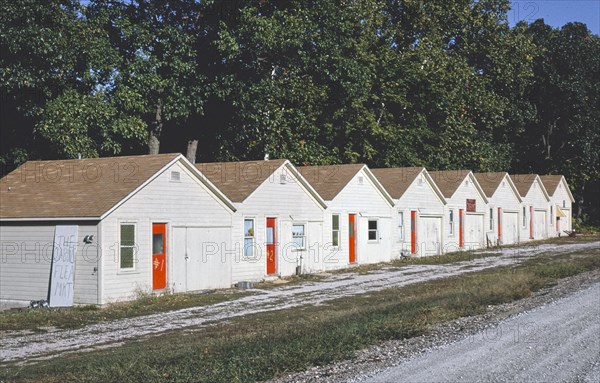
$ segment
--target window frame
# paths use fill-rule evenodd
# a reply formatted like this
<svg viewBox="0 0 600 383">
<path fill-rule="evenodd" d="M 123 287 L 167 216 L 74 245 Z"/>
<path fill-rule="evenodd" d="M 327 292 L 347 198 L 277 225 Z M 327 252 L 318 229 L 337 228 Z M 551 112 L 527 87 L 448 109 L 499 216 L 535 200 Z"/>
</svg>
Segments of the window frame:
<svg viewBox="0 0 600 383">
<path fill-rule="evenodd" d="M 397 227 L 398 233 L 398 241 L 404 241 L 404 227 L 405 229 L 404 220 L 404 211 L 398 211 L 398 219 L 397 223 L 398 223 Z"/>
<path fill-rule="evenodd" d="M 303 222 L 304 223 L 292 223 L 291 232 L 292 230 L 292 243 L 294 244 L 293 249 L 293 251 L 301 251 L 306 250 L 307 246 L 306 247 L 307 241 L 307 224 Z M 296 236 L 295 234 L 294 227 L 296 226 L 302 226 L 303 228 L 302 235 L 300 236 Z M 303 246 L 299 247 L 297 246 L 296 239 L 298 238 L 302 238 Z"/>
<path fill-rule="evenodd" d="M 137 222 L 124 221 L 118 223 L 119 229 L 118 233 L 119 239 L 119 272 L 129 272 L 136 271 L 136 261 L 137 247 L 136 243 L 137 231 Z M 122 230 L 123 226 L 133 226 L 133 243 L 130 245 L 123 245 Z M 123 267 L 123 257 L 122 252 L 123 248 L 132 249 L 131 261 L 132 267 Z"/>
<path fill-rule="evenodd" d="M 243 244 L 242 255 L 244 259 L 252 259 L 255 257 L 256 241 L 256 219 L 253 217 L 243 217 Z M 247 255 L 246 250 L 246 243 L 247 239 L 252 239 L 251 250 L 251 255 Z M 246 221 L 252 221 L 252 234 L 247 236 L 246 227 Z"/>
<path fill-rule="evenodd" d="M 493 211 L 494 211 L 493 207 L 490 207 L 489 210 L 489 231 L 494 231 L 494 222 Z"/>
<path fill-rule="evenodd" d="M 527 227 L 527 208 L 528 207 L 524 206 L 522 208 L 522 227 L 525 228 Z"/>
<path fill-rule="evenodd" d="M 367 222 L 367 239 L 369 243 L 375 243 L 379 242 L 379 230 L 378 219 L 368 219 Z M 375 233 L 375 239 L 370 239 L 370 235 L 373 230 Z M 375 230 L 371 229 L 370 224 L 371 222 L 375 222 Z"/>
<path fill-rule="evenodd" d="M 333 213 L 331 216 L 331 239 L 332 247 L 337 248 L 341 247 L 341 215 L 337 213 Z M 334 226 L 334 217 L 337 217 L 337 230 Z M 337 245 L 334 241 L 334 238 L 337 233 Z"/>
<path fill-rule="evenodd" d="M 455 234 L 454 225 L 455 227 L 454 210 L 455 209 L 449 209 L 449 218 L 448 222 L 449 226 L 449 236 L 454 236 Z"/>
</svg>

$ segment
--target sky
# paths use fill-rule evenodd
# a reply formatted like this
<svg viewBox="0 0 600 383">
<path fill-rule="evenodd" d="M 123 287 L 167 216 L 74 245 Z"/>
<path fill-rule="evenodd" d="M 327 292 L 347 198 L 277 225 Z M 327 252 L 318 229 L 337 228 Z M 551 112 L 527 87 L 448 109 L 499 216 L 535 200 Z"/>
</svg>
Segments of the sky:
<svg viewBox="0 0 600 383">
<path fill-rule="evenodd" d="M 600 36 L 600 0 L 511 0 L 512 8 L 508 15 L 510 25 L 513 26 L 519 21 L 525 21 L 532 22 L 539 18 L 543 18 L 546 24 L 556 27 L 562 27 L 565 23 L 577 21 L 585 23 L 592 33 Z"/>
</svg>

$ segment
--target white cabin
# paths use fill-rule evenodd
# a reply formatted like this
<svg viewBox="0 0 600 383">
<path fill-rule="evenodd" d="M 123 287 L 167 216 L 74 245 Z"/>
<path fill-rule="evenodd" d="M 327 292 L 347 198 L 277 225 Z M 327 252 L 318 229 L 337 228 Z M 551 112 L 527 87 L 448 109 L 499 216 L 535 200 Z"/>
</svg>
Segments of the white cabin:
<svg viewBox="0 0 600 383">
<path fill-rule="evenodd" d="M 0 231 L 2 266 L 0 270 L 0 299 L 24 301 L 49 299 L 50 305 L 61 300 L 68 303 L 59 306 L 75 304 L 99 304 L 132 299 L 142 293 L 200 290 L 231 287 L 231 260 L 223 256 L 224 244 L 230 244 L 234 205 L 221 193 L 181 154 L 161 154 L 157 155 L 50 161 L 29 161 L 1 179 Z M 194 238 L 194 242 L 185 242 L 184 235 Z"/>
<path fill-rule="evenodd" d="M 446 204 L 445 198 L 425 168 L 421 167 L 407 167 L 405 168 L 388 168 L 372 169 L 373 173 L 394 201 L 396 206 L 392 209 L 395 225 L 392 236 L 392 258 L 398 258 L 402 255 L 413 255 L 417 256 L 440 255 L 443 251 L 445 238 L 443 228 L 444 211 Z"/>
<path fill-rule="evenodd" d="M 447 203 L 444 216 L 444 225 L 445 239 L 443 253 L 478 249 L 489 245 L 486 236 L 486 232 L 493 230 L 493 214 L 491 217 L 487 206 L 488 200 L 472 172 L 468 170 L 451 170 L 447 171 L 431 171 L 430 175 L 444 196 Z"/>
<path fill-rule="evenodd" d="M 520 242 L 522 200 L 516 187 L 509 176 L 507 172 L 488 172 L 486 173 L 475 173 L 475 177 L 482 188 L 488 200 L 488 218 L 492 216 L 490 224 L 493 229 L 486 232 L 487 239 L 496 245 L 507 245 L 516 244 Z"/>
<path fill-rule="evenodd" d="M 545 175 L 539 176 L 550 197 L 550 209 L 549 236 L 554 237 L 564 235 L 572 230 L 572 205 L 575 201 L 564 176 L 560 175 Z"/>
<path fill-rule="evenodd" d="M 548 238 L 550 222 L 550 198 L 540 178 L 537 174 L 518 174 L 509 176 L 517 188 L 522 199 L 521 209 L 520 238 L 521 241 L 537 240 Z"/>
<path fill-rule="evenodd" d="M 323 214 L 326 208 L 326 203 L 289 161 L 284 159 L 274 160 L 195 164 L 197 168 L 211 180 L 235 205 L 237 210 L 233 218 L 232 247 L 228 250 L 234 257 L 232 276 L 234 282 L 249 281 L 258 281 L 271 277 L 289 276 L 298 273 L 309 273 L 323 270 L 321 248 L 323 225 Z"/>
<path fill-rule="evenodd" d="M 364 264 L 391 261 L 392 227 L 392 220 L 391 213 L 394 203 L 392 198 L 365 164 L 347 164 L 345 165 L 313 166 L 297 167 L 301 173 L 326 202 L 328 207 L 325 211 L 323 238 L 323 265 L 327 270 L 345 267 L 354 264 Z"/>
</svg>

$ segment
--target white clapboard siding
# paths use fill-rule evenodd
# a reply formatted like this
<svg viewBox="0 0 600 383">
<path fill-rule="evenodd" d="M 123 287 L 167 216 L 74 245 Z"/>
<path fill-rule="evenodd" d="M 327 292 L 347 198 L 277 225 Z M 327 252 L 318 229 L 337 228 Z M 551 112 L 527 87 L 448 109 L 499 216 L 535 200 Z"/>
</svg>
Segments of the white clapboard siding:
<svg viewBox="0 0 600 383">
<path fill-rule="evenodd" d="M 167 287 L 175 288 L 173 260 L 180 260 L 183 256 L 173 254 L 173 227 L 222 228 L 230 230 L 232 223 L 232 212 L 191 174 L 189 170 L 176 162 L 115 210 L 102 221 L 102 247 L 103 255 L 102 272 L 104 276 L 102 286 L 102 303 L 134 298 L 139 293 L 146 293 L 152 290 L 151 260 L 152 223 L 167 223 Z M 133 271 L 124 271 L 119 269 L 119 223 L 135 223 L 136 229 L 137 261 Z M 180 181 L 171 181 L 171 171 L 179 171 Z M 220 287 L 231 287 L 231 278 L 221 280 Z"/>
<path fill-rule="evenodd" d="M 552 209 L 549 221 L 550 221 L 549 228 L 549 236 L 566 235 L 565 231 L 572 231 L 572 198 L 568 189 L 568 185 L 563 177 L 555 190 L 553 195 L 550 196 L 550 202 Z M 556 210 L 557 206 L 567 217 L 560 217 L 560 219 L 556 220 Z"/>
<path fill-rule="evenodd" d="M 486 232 L 486 234 L 494 244 L 508 245 L 519 243 L 519 238 L 521 219 L 521 202 L 516 192 L 511 186 L 509 176 L 505 175 L 503 180 L 502 180 L 492 196 L 488 197 L 488 211 L 492 208 L 494 223 L 494 230 Z M 497 226 L 498 225 L 498 208 L 500 208 L 501 214 L 500 220 L 501 228 L 501 238 L 499 242 Z"/>
<path fill-rule="evenodd" d="M 288 276 L 294 274 L 298 265 L 302 265 L 303 271 L 308 269 L 312 271 L 322 269 L 319 247 L 322 239 L 323 215 L 324 208 L 318 202 L 296 178 L 291 171 L 292 165 L 286 162 L 276 170 L 241 203 L 236 203 L 237 211 L 233 216 L 232 247 L 235 254 L 232 269 L 232 278 L 234 283 L 241 281 L 258 281 L 266 278 L 266 218 L 276 218 L 276 276 Z M 244 240 L 244 218 L 255 219 L 255 254 L 251 259 L 243 256 Z M 293 247 L 292 234 L 292 223 L 306 224 L 306 249 L 298 250 Z M 282 175 L 286 177 L 282 183 Z"/>
<path fill-rule="evenodd" d="M 528 241 L 534 239 L 542 239 L 547 238 L 548 229 L 547 231 L 548 221 L 536 221 L 536 211 L 546 211 L 546 220 L 548 216 L 550 208 L 550 202 L 545 193 L 545 190 L 538 177 L 536 177 L 526 195 L 521 197 L 523 200 L 522 205 L 525 209 L 526 218 L 524 223 L 521 216 L 521 220 L 520 241 Z M 536 228 L 536 224 L 539 226 L 543 226 L 543 228 Z M 539 220 L 540 214 L 538 213 L 538 220 Z M 533 211 L 533 217 L 530 215 Z M 533 238 L 530 237 L 533 233 Z M 533 223 L 533 229 L 531 226 Z"/>
<path fill-rule="evenodd" d="M 23 301 L 47 299 L 48 295 L 54 238 L 56 222 L 22 222 L 18 223 L 1 223 L 0 228 L 0 241 L 1 245 L 0 262 L 0 299 Z M 78 239 L 75 265 L 74 288 L 74 304 L 98 304 L 98 255 L 96 243 L 88 244 L 84 243 L 84 237 L 91 235 L 98 239 L 97 225 L 88 223 L 62 221 L 59 225 L 78 225 Z"/>
<path fill-rule="evenodd" d="M 411 211 L 417 211 L 417 231 L 418 233 L 420 217 L 423 216 L 443 218 L 444 214 L 445 201 L 442 201 L 440 196 L 435 192 L 433 187 L 428 181 L 422 172 L 411 184 L 400 198 L 394 202 L 396 207 L 391 210 L 397 215 L 393 220 L 396 224 L 395 230 L 392 230 L 392 258 L 399 258 L 401 253 L 410 254 L 411 250 Z M 428 238 L 421 234 L 421 238 L 416 239 L 418 243 L 426 243 L 434 241 L 434 238 Z M 398 212 L 403 212 L 403 222 L 401 235 L 398 223 Z M 422 256 L 431 254 L 425 252 L 426 246 L 416 246 L 420 249 L 418 255 Z M 441 243 L 443 244 L 445 239 L 442 228 Z"/>
<path fill-rule="evenodd" d="M 325 212 L 323 238 L 323 265 L 326 270 L 338 269 L 349 266 L 349 214 L 356 214 L 357 223 L 356 242 L 356 264 L 366 264 L 382 262 L 387 262 L 391 261 L 392 229 L 392 221 L 391 212 L 393 205 L 376 186 L 363 167 L 332 200 L 326 201 L 328 206 Z M 332 236 L 332 217 L 335 213 L 340 216 L 339 245 L 335 248 L 331 246 Z M 368 220 L 377 220 L 378 239 L 374 241 L 368 241 Z"/>
</svg>

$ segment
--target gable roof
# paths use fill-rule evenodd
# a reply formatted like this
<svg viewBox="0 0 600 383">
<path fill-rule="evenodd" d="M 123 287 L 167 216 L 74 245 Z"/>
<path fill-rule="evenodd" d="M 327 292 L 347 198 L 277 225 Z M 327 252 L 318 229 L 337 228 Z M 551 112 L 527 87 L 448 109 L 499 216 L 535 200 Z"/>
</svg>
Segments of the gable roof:
<svg viewBox="0 0 600 383">
<path fill-rule="evenodd" d="M 470 172 L 469 170 L 449 170 L 445 171 L 434 171 L 428 172 L 442 193 L 446 198 L 451 198 L 452 196 L 461 184 L 463 180 L 467 177 Z"/>
<path fill-rule="evenodd" d="M 517 189 L 521 197 L 525 197 L 531 188 L 534 182 L 537 180 L 539 181 L 540 188 L 547 200 L 549 200 L 549 196 L 544 186 L 539 177 L 539 175 L 535 174 L 511 174 L 510 177 Z"/>
<path fill-rule="evenodd" d="M 394 206 L 394 201 L 383 186 L 365 164 L 338 164 L 336 165 L 310 166 L 302 166 L 297 168 L 302 175 L 321 196 L 324 200 L 329 201 L 333 200 L 348 184 L 359 172 L 363 171 L 366 175 L 373 183 L 375 187 L 387 201 L 390 206 Z"/>
<path fill-rule="evenodd" d="M 481 173 L 474 173 L 474 175 L 486 196 L 490 199 L 496 191 L 500 186 L 502 181 L 506 179 L 511 189 L 517 198 L 521 203 L 522 199 L 515 185 L 512 180 L 509 176 L 507 172 L 483 172 Z"/>
<path fill-rule="evenodd" d="M 403 167 L 401 168 L 383 168 L 371 169 L 372 172 L 383 186 L 392 198 L 397 199 L 401 198 L 409 187 L 421 173 L 423 174 L 432 187 L 434 192 L 443 204 L 447 204 L 444 196 L 435 183 L 427 171 L 424 167 Z"/>
<path fill-rule="evenodd" d="M 234 205 L 213 186 L 208 183 L 181 154 L 159 154 L 153 155 L 112 157 L 71 160 L 28 161 L 0 180 L 0 219 L 6 220 L 15 219 L 63 219 L 67 218 L 90 219 L 100 219 L 122 203 L 129 196 L 136 192 L 178 160 L 189 169 L 220 199 L 234 211 Z"/>
<path fill-rule="evenodd" d="M 326 204 L 322 197 L 314 189 L 293 165 L 287 159 L 276 159 L 274 160 L 240 161 L 234 162 L 204 163 L 199 163 L 194 166 L 228 197 L 231 201 L 240 203 L 247 199 L 256 189 L 272 176 L 275 171 L 285 165 L 291 174 L 324 209 Z"/>
<path fill-rule="evenodd" d="M 572 194 L 564 176 L 562 175 L 539 175 L 540 179 L 544 185 L 549 195 L 553 196 L 555 194 L 559 184 L 563 181 L 565 189 L 568 195 L 571 200 L 571 202 L 575 202 L 574 198 Z"/>
</svg>

